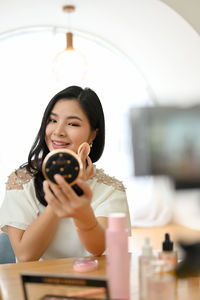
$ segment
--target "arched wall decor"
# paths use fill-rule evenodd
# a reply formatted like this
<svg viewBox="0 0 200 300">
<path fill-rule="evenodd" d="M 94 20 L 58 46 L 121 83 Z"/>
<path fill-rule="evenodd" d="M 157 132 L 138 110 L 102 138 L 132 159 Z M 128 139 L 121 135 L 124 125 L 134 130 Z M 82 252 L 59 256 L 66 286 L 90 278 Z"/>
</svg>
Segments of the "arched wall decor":
<svg viewBox="0 0 200 300">
<path fill-rule="evenodd" d="M 26 161 L 29 150 L 38 131 L 42 115 L 47 103 L 56 92 L 69 84 L 67 82 L 65 86 L 56 83 L 51 72 L 51 63 L 52 59 L 65 42 L 64 35 L 67 29 L 63 27 L 47 26 L 22 28 L 0 35 L 0 62 L 1 66 L 0 73 L 0 78 L 2 85 L 1 94 L 2 98 L 1 102 L 4 103 L 4 113 L 0 121 L 0 126 L 7 129 L 3 131 L 2 138 L 5 146 L 1 150 L 2 153 L 0 161 L 0 184 L 1 188 L 0 203 L 4 193 L 4 184 L 8 175 Z M 130 139 L 127 119 L 129 110 L 132 105 L 153 105 L 151 89 L 145 79 L 132 60 L 121 51 L 108 42 L 90 34 L 74 30 L 74 42 L 81 51 L 85 53 L 89 63 L 89 71 L 87 77 L 84 81 L 74 83 L 83 86 L 88 86 L 94 89 L 100 97 L 104 108 L 107 126 L 106 144 L 105 153 L 102 158 L 97 164 L 97 167 L 104 168 L 109 174 L 114 175 L 123 181 L 123 177 L 132 176 L 132 167 L 129 156 Z M 120 169 L 116 167 L 116 161 L 119 157 L 124 167 Z"/>
</svg>

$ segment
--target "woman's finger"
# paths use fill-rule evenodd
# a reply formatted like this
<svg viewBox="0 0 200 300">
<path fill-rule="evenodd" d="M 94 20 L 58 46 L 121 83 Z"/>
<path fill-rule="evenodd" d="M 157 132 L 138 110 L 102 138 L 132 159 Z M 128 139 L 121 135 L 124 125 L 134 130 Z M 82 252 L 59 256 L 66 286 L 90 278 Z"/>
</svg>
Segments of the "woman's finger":
<svg viewBox="0 0 200 300">
<path fill-rule="evenodd" d="M 92 197 L 92 192 L 88 184 L 83 180 L 79 179 L 76 181 L 76 185 L 83 191 L 83 195 L 82 196 L 78 196 L 74 190 L 72 188 L 65 180 L 61 175 L 57 174 L 56 174 L 54 178 L 61 188 L 61 189 L 66 196 L 67 194 L 67 198 L 68 198 L 71 205 L 72 206 L 76 205 L 80 206 L 80 203 L 81 203 L 82 205 L 83 201 L 90 202 Z M 81 201 L 82 202 L 80 202 L 80 198 L 82 198 Z"/>
<path fill-rule="evenodd" d="M 69 199 L 71 201 L 76 195 L 76 194 L 69 184 L 70 183 L 67 183 L 63 177 L 62 175 L 56 174 L 54 177 L 59 186 L 59 189 L 55 191 L 56 195 L 56 196 L 61 198 L 61 201 L 65 201 L 65 198 Z"/>
<path fill-rule="evenodd" d="M 92 161 L 91 161 L 90 157 L 87 157 L 87 164 L 88 166 L 86 171 L 87 173 L 87 179 L 88 179 L 92 178 L 95 174 L 95 173 Z"/>
<path fill-rule="evenodd" d="M 79 178 L 76 182 L 76 183 L 83 192 L 84 196 L 87 198 L 91 199 L 92 197 L 92 192 L 89 186 L 84 180 L 80 179 Z"/>
<path fill-rule="evenodd" d="M 44 181 L 43 184 L 43 189 L 45 196 L 46 199 L 47 197 L 48 201 L 53 201 L 54 197 L 55 199 L 55 194 L 54 196 L 50 188 L 50 186 L 48 182 L 49 181 Z"/>
<path fill-rule="evenodd" d="M 47 202 L 52 208 L 56 214 L 60 217 L 63 210 L 63 209 L 60 202 L 59 201 L 56 197 L 55 195 L 50 188 L 49 183 L 46 181 L 44 181 L 43 184 L 43 189 L 45 194 L 44 197 Z"/>
</svg>

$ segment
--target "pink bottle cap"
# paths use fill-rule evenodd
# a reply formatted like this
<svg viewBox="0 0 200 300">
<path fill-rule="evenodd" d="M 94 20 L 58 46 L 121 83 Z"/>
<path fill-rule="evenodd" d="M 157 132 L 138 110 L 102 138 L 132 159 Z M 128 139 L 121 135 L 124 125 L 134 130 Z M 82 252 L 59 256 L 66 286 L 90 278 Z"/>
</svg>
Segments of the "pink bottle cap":
<svg viewBox="0 0 200 300">
<path fill-rule="evenodd" d="M 109 229 L 114 231 L 119 230 L 124 230 L 125 227 L 126 229 L 126 223 L 125 214 L 123 213 L 111 213 L 109 216 L 108 221 Z"/>
</svg>

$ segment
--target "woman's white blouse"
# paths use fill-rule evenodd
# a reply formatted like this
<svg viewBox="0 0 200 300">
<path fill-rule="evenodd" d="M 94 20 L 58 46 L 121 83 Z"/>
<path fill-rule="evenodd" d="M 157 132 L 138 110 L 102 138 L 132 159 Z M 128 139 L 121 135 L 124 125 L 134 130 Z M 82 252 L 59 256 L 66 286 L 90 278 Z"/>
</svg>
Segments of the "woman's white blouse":
<svg viewBox="0 0 200 300">
<path fill-rule="evenodd" d="M 34 179 L 28 175 L 25 169 L 22 169 L 16 176 L 16 173 L 12 173 L 9 179 L 3 203 L 0 209 L 0 229 L 5 232 L 7 232 L 7 225 L 15 227 L 22 230 L 26 230 L 29 225 L 35 221 L 45 208 L 38 200 L 35 193 L 34 183 Z M 130 218 L 125 189 L 122 183 L 113 177 L 108 176 L 102 170 L 96 169 L 96 175 L 91 179 L 87 181 L 93 193 L 91 205 L 94 211 L 95 217 L 108 217 L 110 213 L 117 212 L 125 212 L 127 219 L 127 229 L 131 234 Z M 80 241 L 72 218 L 65 218 L 61 220 L 54 238 L 46 251 L 43 255 L 41 259 L 48 259 L 70 257 L 90 255 L 85 249 Z"/>
</svg>

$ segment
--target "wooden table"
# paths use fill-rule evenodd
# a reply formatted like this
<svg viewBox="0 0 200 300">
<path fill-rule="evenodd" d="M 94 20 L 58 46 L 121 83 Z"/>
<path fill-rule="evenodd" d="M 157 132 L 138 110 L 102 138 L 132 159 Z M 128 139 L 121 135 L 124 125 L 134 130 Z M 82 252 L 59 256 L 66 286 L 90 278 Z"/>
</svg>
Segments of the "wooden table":
<svg viewBox="0 0 200 300">
<path fill-rule="evenodd" d="M 11 264 L 4 265 L 0 265 L 0 282 L 1 292 L 3 296 L 3 300 L 19 300 L 24 299 L 21 281 L 20 277 L 20 273 L 25 272 L 60 274 L 81 275 L 72 269 L 74 258 L 67 258 L 65 259 L 61 259 L 31 262 Z M 186 230 L 182 226 L 172 224 L 168 226 L 157 228 L 132 228 L 133 235 L 131 248 L 133 249 L 133 253 L 131 255 L 131 300 L 139 300 L 138 291 L 138 254 L 144 239 L 146 235 L 150 236 L 154 246 L 154 249 L 160 249 L 160 244 L 163 238 L 163 233 L 170 232 L 173 238 L 182 231 L 183 234 Z M 185 280 L 178 280 L 177 285 L 176 300 L 200 300 L 200 278 L 192 278 Z M 105 267 L 105 256 L 98 257 L 99 265 L 98 269 L 94 272 L 84 273 L 88 276 L 105 276 L 106 272 Z M 198 237 L 199 231 L 196 232 L 188 230 L 187 232 L 191 238 L 193 232 L 193 238 Z"/>
<path fill-rule="evenodd" d="M 153 247 L 153 249 L 160 250 L 162 246 L 162 242 L 164 239 L 165 232 L 170 234 L 171 241 L 173 239 L 175 248 L 178 246 L 178 241 L 180 240 L 184 240 L 190 242 L 200 241 L 200 232 L 199 230 L 195 230 L 176 224 L 171 223 L 167 225 L 160 227 L 132 227 L 133 245 L 133 251 L 136 250 L 136 251 L 141 250 L 142 244 L 143 246 L 144 239 L 146 236 L 150 237 L 151 242 Z"/>
<path fill-rule="evenodd" d="M 27 272 L 48 274 L 46 273 L 55 274 L 72 274 L 81 275 L 73 270 L 73 262 L 75 258 L 65 258 L 67 259 L 46 260 L 44 261 L 30 262 L 11 264 L 0 265 L 0 283 L 1 291 L 3 295 L 3 300 L 19 300 L 23 299 L 23 293 L 21 280 L 20 273 Z M 99 265 L 97 271 L 87 273 L 87 275 L 100 276 L 105 276 L 105 257 L 102 256 L 98 258 Z"/>
</svg>

